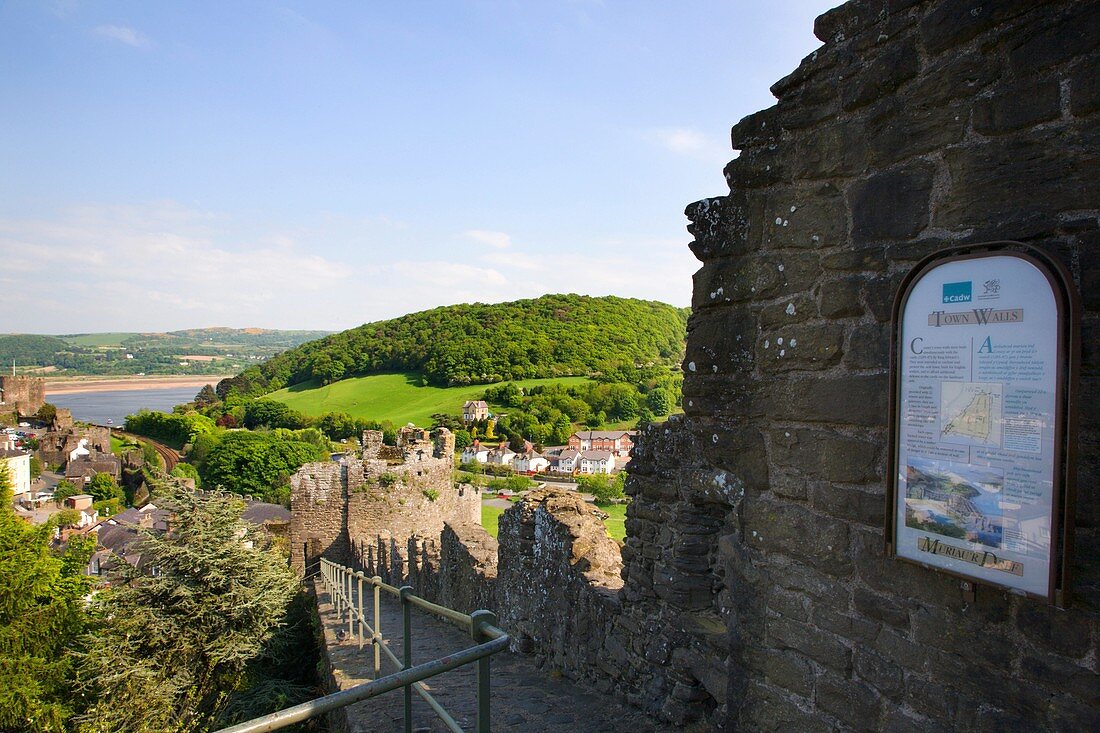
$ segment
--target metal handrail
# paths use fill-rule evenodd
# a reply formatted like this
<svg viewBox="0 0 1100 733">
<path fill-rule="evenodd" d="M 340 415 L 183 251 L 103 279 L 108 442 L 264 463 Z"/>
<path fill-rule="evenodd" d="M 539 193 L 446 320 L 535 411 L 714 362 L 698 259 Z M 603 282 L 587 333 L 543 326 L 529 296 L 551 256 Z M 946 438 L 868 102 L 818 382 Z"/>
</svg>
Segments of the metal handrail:
<svg viewBox="0 0 1100 733">
<path fill-rule="evenodd" d="M 297 706 L 224 729 L 217 733 L 254 733 L 277 730 L 401 687 L 404 691 L 404 731 L 412 733 L 411 696 L 413 689 L 423 698 L 449 729 L 455 733 L 465 733 L 457 722 L 431 695 L 421 681 L 472 662 L 477 661 L 477 733 L 490 732 L 490 656 L 508 647 L 508 634 L 497 627 L 495 613 L 480 610 L 468 615 L 428 601 L 413 594 L 410 586 L 397 587 L 384 583 L 379 576 L 368 578 L 363 573 L 321 558 L 319 574 L 332 598 L 333 607 L 340 619 L 347 613 L 348 636 L 357 636 L 360 650 L 367 641 L 374 647 L 374 680 Z M 411 633 L 411 609 L 412 605 L 456 623 L 470 633 L 476 646 L 416 666 L 412 664 Z M 397 596 L 402 604 L 403 628 L 403 660 L 399 660 L 381 636 L 380 591 Z M 369 624 L 363 610 L 363 584 L 368 582 L 373 589 L 374 627 Z M 402 671 L 379 679 L 382 652 Z"/>
</svg>

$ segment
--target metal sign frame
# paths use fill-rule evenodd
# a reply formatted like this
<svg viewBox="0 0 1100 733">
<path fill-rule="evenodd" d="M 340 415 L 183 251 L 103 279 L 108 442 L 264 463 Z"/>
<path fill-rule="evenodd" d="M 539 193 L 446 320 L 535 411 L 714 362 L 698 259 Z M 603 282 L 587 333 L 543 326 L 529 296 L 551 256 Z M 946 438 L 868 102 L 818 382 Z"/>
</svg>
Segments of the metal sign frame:
<svg viewBox="0 0 1100 733">
<path fill-rule="evenodd" d="M 998 241 L 943 249 L 925 257 L 904 277 L 894 300 L 891 323 L 891 354 L 890 425 L 886 496 L 885 545 L 887 556 L 957 578 L 1044 600 L 1059 607 L 1066 606 L 1070 584 L 1076 490 L 1076 395 L 1078 390 L 1080 365 L 1080 298 L 1069 272 L 1062 262 L 1042 250 L 1014 241 Z M 1053 478 L 1050 522 L 1051 542 L 1046 596 L 1032 593 L 899 555 L 897 551 L 897 514 L 899 455 L 902 439 L 901 350 L 904 338 L 903 319 L 910 295 L 917 283 L 932 270 L 948 262 L 979 259 L 999 256 L 1017 257 L 1036 267 L 1047 279 L 1057 307 L 1057 341 L 1054 430 Z"/>
</svg>

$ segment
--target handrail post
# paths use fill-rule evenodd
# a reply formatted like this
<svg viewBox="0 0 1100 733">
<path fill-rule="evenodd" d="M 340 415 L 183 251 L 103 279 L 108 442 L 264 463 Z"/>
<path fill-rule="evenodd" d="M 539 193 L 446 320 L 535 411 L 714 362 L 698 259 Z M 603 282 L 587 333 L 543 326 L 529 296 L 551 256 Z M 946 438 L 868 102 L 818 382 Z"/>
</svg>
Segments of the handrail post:
<svg viewBox="0 0 1100 733">
<path fill-rule="evenodd" d="M 376 575 L 371 580 L 374 591 L 374 636 L 372 640 L 374 647 L 374 679 L 378 679 L 380 673 L 381 663 L 381 652 L 382 634 L 380 626 L 381 616 L 380 605 L 381 583 L 381 578 Z"/>
<path fill-rule="evenodd" d="M 362 650 L 364 642 L 364 625 L 363 602 L 363 588 L 364 576 L 361 571 L 357 571 L 356 575 L 358 590 L 357 601 L 358 615 L 357 619 L 358 637 L 358 649 Z"/>
<path fill-rule="evenodd" d="M 354 576 L 351 568 L 346 568 L 345 572 L 348 608 L 348 634 L 349 640 L 354 634 L 354 621 L 355 603 L 353 597 Z"/>
<path fill-rule="evenodd" d="M 486 656 L 478 660 L 477 675 L 477 733 L 490 733 L 490 657 Z M 480 644 L 490 639 L 483 630 L 486 625 L 496 626 L 497 618 L 493 612 L 486 610 L 476 610 L 471 615 L 471 631 L 474 642 Z"/>
<path fill-rule="evenodd" d="M 404 669 L 412 668 L 411 616 L 411 604 L 407 598 L 414 590 L 409 586 L 401 586 L 400 591 L 400 599 L 402 607 L 403 625 L 403 657 Z M 405 733 L 412 733 L 412 685 L 404 685 L 404 727 Z"/>
<path fill-rule="evenodd" d="M 342 615 L 343 606 L 342 585 L 342 575 L 339 565 L 334 565 L 333 570 L 333 586 L 332 593 L 335 599 L 335 608 L 338 620 Z"/>
</svg>

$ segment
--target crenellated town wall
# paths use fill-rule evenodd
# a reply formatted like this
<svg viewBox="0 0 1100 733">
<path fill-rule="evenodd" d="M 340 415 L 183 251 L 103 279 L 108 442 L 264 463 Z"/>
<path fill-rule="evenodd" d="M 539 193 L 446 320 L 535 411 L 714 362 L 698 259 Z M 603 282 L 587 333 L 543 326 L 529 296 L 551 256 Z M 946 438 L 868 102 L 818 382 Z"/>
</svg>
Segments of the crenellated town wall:
<svg viewBox="0 0 1100 733">
<path fill-rule="evenodd" d="M 734 125 L 731 141 L 740 154 L 724 169 L 730 192 L 689 205 L 691 249 L 698 259 L 685 363 L 684 416 L 647 429 L 639 439 L 630 470 L 626 541 L 619 554 L 591 508 L 567 493 L 537 492 L 501 516 L 496 563 L 485 531 L 461 521 L 403 546 L 362 536 L 352 557 L 465 611 L 484 604 L 495 610 L 521 650 L 538 654 L 565 673 L 622 695 L 662 720 L 703 729 L 757 731 L 1100 731 L 1100 364 L 1097 352 L 1100 304 L 1100 1 L 853 0 L 819 17 L 814 31 L 824 45 L 772 88 L 778 103 Z M 892 304 L 903 277 L 923 257 L 947 246 L 1013 239 L 1044 250 L 1068 268 L 1082 301 L 1075 544 L 1069 554 L 1074 580 L 1064 609 L 983 586 L 971 597 L 956 579 L 887 557 L 884 540 Z M 346 543 L 346 524 L 334 519 L 332 537 Z M 395 551 L 416 562 L 393 562 Z"/>
<path fill-rule="evenodd" d="M 381 538 L 399 549 L 393 556 L 404 562 L 404 547 L 411 536 L 439 536 L 445 521 L 480 522 L 480 502 L 476 488 L 454 482 L 454 435 L 443 427 L 434 433 L 409 427 L 399 430 L 396 447 L 383 445 L 381 431 L 365 431 L 361 456 L 338 461 L 306 464 L 291 479 L 291 563 L 301 570 L 323 555 L 337 561 L 349 561 L 353 538 Z"/>
</svg>

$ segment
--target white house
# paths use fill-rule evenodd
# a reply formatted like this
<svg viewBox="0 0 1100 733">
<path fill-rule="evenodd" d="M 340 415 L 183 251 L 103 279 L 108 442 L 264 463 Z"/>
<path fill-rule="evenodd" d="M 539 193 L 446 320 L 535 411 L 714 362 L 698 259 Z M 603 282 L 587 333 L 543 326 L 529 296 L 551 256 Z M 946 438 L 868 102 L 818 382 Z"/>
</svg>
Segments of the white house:
<svg viewBox="0 0 1100 733">
<path fill-rule="evenodd" d="M 480 442 L 475 440 L 472 444 L 464 448 L 460 456 L 461 463 L 470 463 L 477 462 L 483 464 L 488 462 L 489 448 L 480 444 Z"/>
<path fill-rule="evenodd" d="M 508 446 L 507 442 L 501 442 L 497 448 L 490 450 L 487 456 L 487 463 L 492 464 L 506 466 L 511 466 L 514 458 L 517 454 Z"/>
<path fill-rule="evenodd" d="M 569 449 L 562 451 L 550 465 L 550 471 L 563 474 L 574 474 L 579 468 L 581 452 Z"/>
<path fill-rule="evenodd" d="M 0 446 L 0 462 L 7 465 L 15 499 L 29 494 L 31 482 L 30 475 L 30 455 L 14 448 Z"/>
<path fill-rule="evenodd" d="M 550 466 L 550 461 L 544 456 L 535 451 L 532 445 L 528 442 L 525 446 L 525 450 L 516 455 L 513 460 L 513 469 L 518 473 L 535 473 L 544 471 Z"/>
<path fill-rule="evenodd" d="M 581 452 L 580 459 L 579 472 L 583 474 L 609 474 L 613 472 L 615 465 L 615 455 L 609 451 L 589 450 Z"/>
<path fill-rule="evenodd" d="M 90 451 L 87 447 L 88 443 L 88 438 L 81 438 L 76 448 L 69 452 L 68 457 L 68 461 L 71 462 L 75 461 L 82 457 L 90 456 Z"/>
</svg>

